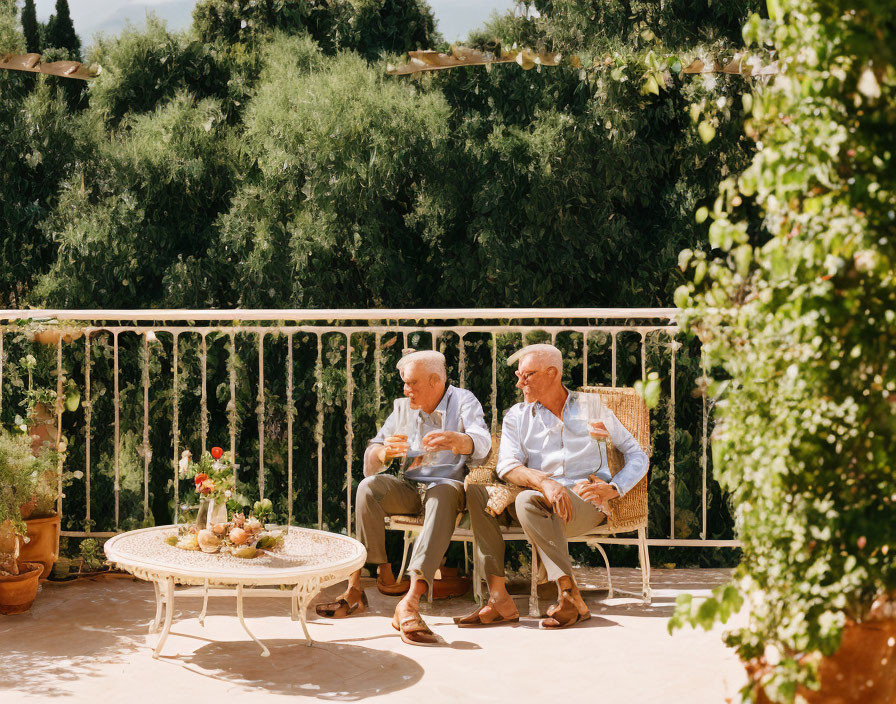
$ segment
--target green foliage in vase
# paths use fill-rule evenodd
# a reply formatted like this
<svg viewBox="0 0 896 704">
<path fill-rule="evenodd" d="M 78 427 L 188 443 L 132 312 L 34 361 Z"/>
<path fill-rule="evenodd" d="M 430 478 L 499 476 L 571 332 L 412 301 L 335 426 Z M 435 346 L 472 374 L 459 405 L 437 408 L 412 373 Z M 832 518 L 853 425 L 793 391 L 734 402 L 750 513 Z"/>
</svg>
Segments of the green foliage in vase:
<svg viewBox="0 0 896 704">
<path fill-rule="evenodd" d="M 896 476 L 893 471 L 896 388 L 896 175 L 892 166 L 896 141 L 896 60 L 891 39 L 896 13 L 890 2 L 855 3 L 778 0 L 769 3 L 769 19 L 752 16 L 743 31 L 750 43 L 775 46 L 781 73 L 768 85 L 745 97 L 745 133 L 757 142 L 757 151 L 748 169 L 723 181 L 711 214 L 710 251 L 682 252 L 681 265 L 694 276 L 675 296 L 689 308 L 683 322 L 699 335 L 711 362 L 720 372 L 708 381 L 708 392 L 719 401 L 713 448 L 717 476 L 737 507 L 736 530 L 744 544 L 743 561 L 735 573 L 736 598 L 730 590 L 701 605 L 683 603 L 674 622 L 692 621 L 709 626 L 744 599 L 750 620 L 727 636 L 742 658 L 760 666 L 760 684 L 775 702 L 793 702 L 799 686 L 816 689 L 819 658 L 837 651 L 846 624 L 876 618 L 874 601 L 896 591 L 896 566 L 890 552 L 896 537 Z M 757 208 L 762 220 L 749 217 Z"/>
</svg>

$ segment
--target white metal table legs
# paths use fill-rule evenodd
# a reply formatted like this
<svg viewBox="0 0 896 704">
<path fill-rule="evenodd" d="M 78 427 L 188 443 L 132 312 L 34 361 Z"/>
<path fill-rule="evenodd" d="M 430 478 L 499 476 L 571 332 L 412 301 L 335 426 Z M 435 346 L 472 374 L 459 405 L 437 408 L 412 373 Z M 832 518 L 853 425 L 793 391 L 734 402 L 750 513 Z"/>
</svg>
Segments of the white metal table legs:
<svg viewBox="0 0 896 704">
<path fill-rule="evenodd" d="M 160 587 L 158 582 L 154 580 L 153 583 L 156 605 L 156 609 L 155 616 L 149 627 L 148 632 L 150 634 L 158 632 L 161 624 L 161 619 L 163 600 Z"/>
<path fill-rule="evenodd" d="M 201 611 L 198 617 L 198 621 L 200 626 L 204 627 L 204 622 L 207 612 L 209 593 L 208 594 L 209 587 L 209 583 L 207 578 L 204 583 L 204 588 L 203 603 Z"/>
<path fill-rule="evenodd" d="M 243 585 L 238 583 L 236 588 L 237 604 L 237 614 L 240 622 L 247 634 L 261 647 L 262 651 L 261 656 L 266 657 L 270 656 L 270 652 L 264 644 L 256 638 L 249 629 L 245 621 L 243 614 Z"/>
<path fill-rule="evenodd" d="M 174 610 L 174 579 L 167 576 L 165 584 L 165 593 L 164 597 L 166 609 L 165 620 L 163 629 L 153 653 L 153 658 L 158 658 L 170 631 Z M 159 612 L 159 603 L 157 599 L 157 617 Z"/>
</svg>

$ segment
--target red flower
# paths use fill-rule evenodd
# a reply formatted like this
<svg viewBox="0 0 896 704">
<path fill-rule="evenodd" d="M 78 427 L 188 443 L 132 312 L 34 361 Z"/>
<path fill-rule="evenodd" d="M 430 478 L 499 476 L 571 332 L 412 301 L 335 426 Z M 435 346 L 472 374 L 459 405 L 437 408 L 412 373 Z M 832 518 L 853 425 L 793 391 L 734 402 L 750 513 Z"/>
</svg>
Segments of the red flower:
<svg viewBox="0 0 896 704">
<path fill-rule="evenodd" d="M 207 474 L 203 473 L 200 473 L 195 476 L 195 484 L 197 487 L 209 478 Z"/>
<path fill-rule="evenodd" d="M 214 459 L 217 460 L 221 458 L 223 454 L 223 449 L 217 446 L 210 449 L 211 454 Z"/>
</svg>

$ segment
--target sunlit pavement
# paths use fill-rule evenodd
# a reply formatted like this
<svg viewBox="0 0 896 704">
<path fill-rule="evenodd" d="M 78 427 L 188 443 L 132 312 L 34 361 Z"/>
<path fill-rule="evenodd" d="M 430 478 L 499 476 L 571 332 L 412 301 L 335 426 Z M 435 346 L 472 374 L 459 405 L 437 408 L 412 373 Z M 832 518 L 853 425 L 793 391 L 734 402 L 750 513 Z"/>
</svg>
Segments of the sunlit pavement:
<svg viewBox="0 0 896 704">
<path fill-rule="evenodd" d="M 677 593 L 704 595 L 727 578 L 728 570 L 695 569 L 653 570 L 654 599 L 649 607 L 631 596 L 606 600 L 606 590 L 586 592 L 592 619 L 567 631 L 539 631 L 537 619 L 527 618 L 527 597 L 519 597 L 520 624 L 458 630 L 451 618 L 474 609 L 469 597 L 427 604 L 423 617 L 445 644 L 428 648 L 404 645 L 390 623 L 396 599 L 378 594 L 371 580 L 364 580 L 371 606 L 366 614 L 342 620 L 319 619 L 310 610 L 309 627 L 315 646 L 306 648 L 299 623 L 290 620 L 287 600 L 247 599 L 246 616 L 251 629 L 272 651 L 265 659 L 235 618 L 235 599 L 211 599 L 204 628 L 197 621 L 202 599 L 188 598 L 176 601 L 177 611 L 171 633 L 158 660 L 151 658 L 157 635 L 147 635 L 147 627 L 155 611 L 153 590 L 150 584 L 127 579 L 45 585 L 30 613 L 0 619 L 0 702 L 182 703 L 285 700 L 296 696 L 334 701 L 447 702 L 549 702 L 717 704 L 734 700 L 744 678 L 735 655 L 721 643 L 721 626 L 710 632 L 686 629 L 670 637 L 665 626 Z M 633 569 L 613 569 L 614 586 L 636 592 L 640 589 L 640 573 Z M 599 570 L 580 570 L 578 579 L 583 586 L 600 584 Z M 318 601 L 329 600 L 342 590 L 331 587 Z"/>
</svg>

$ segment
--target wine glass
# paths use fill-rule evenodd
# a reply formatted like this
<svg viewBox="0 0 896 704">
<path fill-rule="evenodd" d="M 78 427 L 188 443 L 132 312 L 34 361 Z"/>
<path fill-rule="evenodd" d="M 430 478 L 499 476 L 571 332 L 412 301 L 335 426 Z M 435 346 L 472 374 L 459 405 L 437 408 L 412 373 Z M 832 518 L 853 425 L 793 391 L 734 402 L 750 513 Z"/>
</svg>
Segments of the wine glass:
<svg viewBox="0 0 896 704">
<path fill-rule="evenodd" d="M 430 466 L 436 463 L 436 459 L 437 451 L 424 451 L 420 463 L 421 466 Z M 440 410 L 435 410 L 431 415 L 433 423 L 438 430 L 444 429 L 444 411 Z M 422 437 L 421 439 L 421 448 L 422 446 Z"/>
<path fill-rule="evenodd" d="M 598 423 L 603 423 L 607 417 L 607 410 L 602 398 L 599 393 L 581 393 L 584 414 L 586 417 L 590 436 L 597 445 L 598 453 L 598 465 L 595 471 L 599 471 L 603 465 L 603 453 L 600 446 L 601 442 L 607 443 L 607 439 L 605 435 L 596 433 L 594 426 Z"/>
<path fill-rule="evenodd" d="M 410 399 L 406 398 L 399 398 L 394 403 L 394 411 L 396 418 L 396 424 L 392 434 L 393 436 L 401 439 L 405 442 L 410 442 L 410 438 L 414 432 L 416 419 L 410 407 Z M 402 458 L 407 457 L 407 451 L 398 456 Z"/>
</svg>

